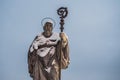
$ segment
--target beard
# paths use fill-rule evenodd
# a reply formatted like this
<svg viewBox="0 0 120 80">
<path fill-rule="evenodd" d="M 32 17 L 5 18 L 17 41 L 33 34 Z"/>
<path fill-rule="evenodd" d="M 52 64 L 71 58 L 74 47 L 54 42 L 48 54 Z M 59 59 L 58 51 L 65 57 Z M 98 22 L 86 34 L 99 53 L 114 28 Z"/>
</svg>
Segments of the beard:
<svg viewBox="0 0 120 80">
<path fill-rule="evenodd" d="M 47 37 L 51 36 L 52 32 L 50 31 L 46 31 L 45 34 L 46 38 Z"/>
</svg>

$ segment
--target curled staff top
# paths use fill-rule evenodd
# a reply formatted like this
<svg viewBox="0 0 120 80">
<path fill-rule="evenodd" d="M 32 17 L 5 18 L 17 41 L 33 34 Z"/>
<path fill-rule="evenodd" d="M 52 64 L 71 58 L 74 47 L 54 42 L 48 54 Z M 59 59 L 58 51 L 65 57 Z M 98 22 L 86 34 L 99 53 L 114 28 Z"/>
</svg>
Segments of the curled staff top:
<svg viewBox="0 0 120 80">
<path fill-rule="evenodd" d="M 41 22 L 42 28 L 46 22 L 49 22 L 53 24 L 53 28 L 54 28 L 56 24 L 55 20 L 49 17 L 46 17 L 42 19 Z"/>
<path fill-rule="evenodd" d="M 67 7 L 60 7 L 57 11 L 57 12 L 60 17 L 61 18 L 65 18 L 68 14 L 68 12 Z"/>
</svg>

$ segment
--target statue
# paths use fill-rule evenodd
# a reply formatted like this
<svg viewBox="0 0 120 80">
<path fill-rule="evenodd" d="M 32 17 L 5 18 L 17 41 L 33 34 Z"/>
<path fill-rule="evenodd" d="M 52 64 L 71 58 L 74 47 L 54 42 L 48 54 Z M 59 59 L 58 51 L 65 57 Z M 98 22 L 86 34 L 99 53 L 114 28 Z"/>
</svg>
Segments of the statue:
<svg viewBox="0 0 120 80">
<path fill-rule="evenodd" d="M 34 80 L 60 80 L 61 73 L 61 69 L 66 69 L 68 66 L 70 61 L 69 60 L 69 52 L 68 39 L 67 35 L 63 32 L 59 33 L 61 34 L 54 32 L 52 32 L 53 28 L 53 22 L 52 20 L 50 21 L 46 21 L 43 26 L 43 29 L 44 31 L 36 36 L 31 45 L 28 52 L 28 68 L 30 75 L 33 79 Z"/>
</svg>

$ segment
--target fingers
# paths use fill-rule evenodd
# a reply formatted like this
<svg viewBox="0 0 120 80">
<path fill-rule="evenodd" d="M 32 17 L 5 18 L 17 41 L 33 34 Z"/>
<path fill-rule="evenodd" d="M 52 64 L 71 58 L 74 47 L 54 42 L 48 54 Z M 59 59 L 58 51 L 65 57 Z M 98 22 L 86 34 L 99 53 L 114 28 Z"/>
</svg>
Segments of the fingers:
<svg viewBox="0 0 120 80">
<path fill-rule="evenodd" d="M 64 34 L 66 33 L 61 32 L 60 34 L 60 38 L 64 41 L 68 40 L 67 39 L 66 35 Z"/>
<path fill-rule="evenodd" d="M 65 37 L 65 33 L 61 32 L 60 35 L 61 38 Z"/>
</svg>

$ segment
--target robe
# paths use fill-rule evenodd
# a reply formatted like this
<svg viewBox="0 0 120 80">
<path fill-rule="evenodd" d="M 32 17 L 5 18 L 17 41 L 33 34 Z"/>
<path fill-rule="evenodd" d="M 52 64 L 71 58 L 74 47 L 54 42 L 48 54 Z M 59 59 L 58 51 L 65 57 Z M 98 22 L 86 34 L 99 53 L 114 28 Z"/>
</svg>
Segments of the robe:
<svg viewBox="0 0 120 80">
<path fill-rule="evenodd" d="M 60 38 L 58 33 L 53 33 L 51 36 L 46 38 L 43 34 L 40 34 L 36 36 L 36 37 L 33 41 L 29 49 L 28 54 L 28 68 L 30 75 L 33 79 L 34 80 L 59 80 L 60 74 L 61 69 L 66 69 L 68 66 L 70 62 L 69 56 L 69 52 L 68 39 L 66 43 L 62 42 Z M 61 55 L 61 59 L 60 57 Z M 46 44 L 48 45 L 45 45 Z"/>
</svg>

